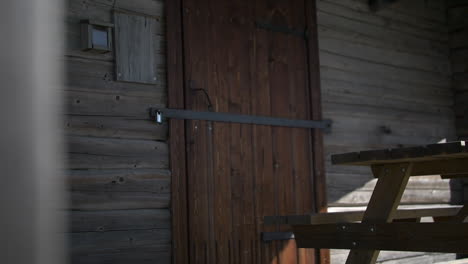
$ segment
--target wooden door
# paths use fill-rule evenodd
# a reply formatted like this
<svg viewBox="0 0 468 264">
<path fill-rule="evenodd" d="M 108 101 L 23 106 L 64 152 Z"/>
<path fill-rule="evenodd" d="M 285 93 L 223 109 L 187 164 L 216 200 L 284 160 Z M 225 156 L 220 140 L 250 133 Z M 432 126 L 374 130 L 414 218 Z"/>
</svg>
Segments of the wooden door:
<svg viewBox="0 0 468 264">
<path fill-rule="evenodd" d="M 320 210 L 324 204 L 323 168 L 320 132 L 304 129 L 198 121 L 186 121 L 185 135 L 187 178 L 186 198 L 187 210 L 188 248 L 190 263 L 314 263 L 320 255 L 312 250 L 297 249 L 294 240 L 265 243 L 261 241 L 261 232 L 286 231 L 287 227 L 261 225 L 265 215 L 284 215 L 310 213 Z M 182 4 L 183 52 L 185 109 L 260 115 L 298 119 L 320 119 L 320 105 L 317 61 L 315 17 L 315 4 L 302 0 L 280 0 L 183 0 Z"/>
</svg>

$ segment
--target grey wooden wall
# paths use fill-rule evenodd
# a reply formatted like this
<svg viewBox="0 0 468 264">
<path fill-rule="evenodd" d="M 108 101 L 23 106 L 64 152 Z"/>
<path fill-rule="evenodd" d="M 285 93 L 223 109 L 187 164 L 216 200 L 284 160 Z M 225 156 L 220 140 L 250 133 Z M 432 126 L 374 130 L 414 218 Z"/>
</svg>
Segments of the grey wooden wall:
<svg viewBox="0 0 468 264">
<path fill-rule="evenodd" d="M 453 76 L 452 81 L 455 98 L 455 106 L 456 122 L 457 136 L 461 139 L 468 140 L 468 0 L 455 0 L 449 1 L 448 12 L 450 39 L 450 44 L 451 52 L 450 57 L 452 65 Z M 464 200 L 468 202 L 468 181 L 464 179 Z"/>
<path fill-rule="evenodd" d="M 167 127 L 154 124 L 148 120 L 148 107 L 153 106 L 162 106 L 166 104 L 167 98 L 165 68 L 163 1 L 150 0 L 69 0 L 66 12 L 67 38 L 65 62 L 67 75 L 66 92 L 66 117 L 64 126 L 67 136 L 69 159 L 67 175 L 69 182 L 71 202 L 69 206 L 70 232 L 70 240 L 72 263 L 170 263 L 171 251 L 170 198 L 170 174 L 168 167 Z M 157 21 L 156 40 L 153 47 L 157 63 L 157 83 L 153 85 L 123 82 L 117 82 L 114 73 L 115 61 L 113 53 L 103 54 L 95 54 L 80 51 L 80 20 L 89 19 L 112 23 L 112 10 L 116 10 L 154 17 Z"/>
<path fill-rule="evenodd" d="M 454 125 L 453 94 L 451 87 L 451 67 L 449 57 L 450 52 L 445 0 L 402 0 L 376 13 L 370 12 L 366 0 L 317 0 L 323 105 L 324 117 L 333 120 L 333 132 L 325 137 L 329 206 L 351 206 L 364 205 L 368 202 L 375 183 L 368 168 L 361 168 L 330 165 L 330 157 L 333 153 L 434 143 L 444 139 L 452 140 L 456 138 Z M 403 198 L 403 202 L 409 204 L 444 203 L 461 201 L 462 185 L 452 184 L 447 180 L 440 180 L 438 176 L 412 178 Z M 431 263 L 435 261 L 453 258 L 453 255 L 411 253 L 383 252 L 378 260 L 384 263 Z M 332 263 L 344 263 L 347 251 L 332 251 Z"/>
<path fill-rule="evenodd" d="M 458 0 L 456 1 L 449 1 L 448 15 L 449 17 L 450 43 L 451 52 L 450 56 L 453 70 L 453 85 L 455 96 L 456 121 L 457 127 L 457 136 L 464 139 L 468 139 L 468 1 L 464 0 Z"/>
</svg>

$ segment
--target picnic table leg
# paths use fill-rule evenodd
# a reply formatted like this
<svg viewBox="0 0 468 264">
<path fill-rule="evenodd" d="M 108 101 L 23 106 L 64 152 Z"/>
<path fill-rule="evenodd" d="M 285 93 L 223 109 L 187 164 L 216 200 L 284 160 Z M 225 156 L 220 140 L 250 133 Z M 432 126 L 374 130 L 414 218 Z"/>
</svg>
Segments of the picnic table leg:
<svg viewBox="0 0 468 264">
<path fill-rule="evenodd" d="M 400 163 L 398 164 L 392 164 L 384 165 L 377 173 L 378 180 L 362 220 L 363 223 L 387 223 L 392 221 L 395 213 L 400 202 L 403 193 L 411 174 L 412 167 L 412 163 Z M 346 263 L 349 264 L 368 264 L 375 263 L 379 253 L 379 251 L 373 250 L 351 250 Z"/>
</svg>

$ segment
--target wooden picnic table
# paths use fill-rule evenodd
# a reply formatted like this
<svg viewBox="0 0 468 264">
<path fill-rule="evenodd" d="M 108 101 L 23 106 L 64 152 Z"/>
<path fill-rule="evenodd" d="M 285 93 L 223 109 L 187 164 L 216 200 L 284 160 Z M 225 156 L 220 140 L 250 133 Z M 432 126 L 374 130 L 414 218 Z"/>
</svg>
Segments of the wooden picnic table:
<svg viewBox="0 0 468 264">
<path fill-rule="evenodd" d="M 351 249 L 346 263 L 350 264 L 375 263 L 380 250 L 468 253 L 468 223 L 463 223 L 468 215 L 468 206 L 447 206 L 432 208 L 422 208 L 398 210 L 398 206 L 410 176 L 435 175 L 440 175 L 444 178 L 463 177 L 468 177 L 468 142 L 460 141 L 415 147 L 365 151 L 332 155 L 332 165 L 343 165 L 370 166 L 374 175 L 378 180 L 366 210 L 361 212 L 322 213 L 297 216 L 269 216 L 264 219 L 265 224 L 288 224 L 292 226 L 297 245 L 304 248 L 322 248 Z M 417 220 L 425 216 L 431 216 L 438 220 L 431 223 L 421 223 Z"/>
</svg>

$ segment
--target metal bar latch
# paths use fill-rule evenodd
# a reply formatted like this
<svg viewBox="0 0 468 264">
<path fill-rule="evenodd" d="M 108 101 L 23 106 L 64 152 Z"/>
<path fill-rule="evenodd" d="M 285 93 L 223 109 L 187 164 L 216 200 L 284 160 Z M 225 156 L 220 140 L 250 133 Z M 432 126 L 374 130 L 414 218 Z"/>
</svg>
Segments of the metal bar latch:
<svg viewBox="0 0 468 264">
<path fill-rule="evenodd" d="M 326 133 L 331 132 L 331 128 L 332 120 L 323 120 L 319 121 L 315 120 L 303 120 L 282 118 L 263 116 L 248 115 L 216 112 L 210 112 L 176 109 L 169 109 L 151 108 L 150 113 L 152 117 L 157 123 L 161 124 L 165 118 L 183 119 L 192 120 L 201 120 L 219 122 L 236 123 L 260 125 L 280 126 L 284 127 L 307 128 L 321 129 Z"/>
</svg>

